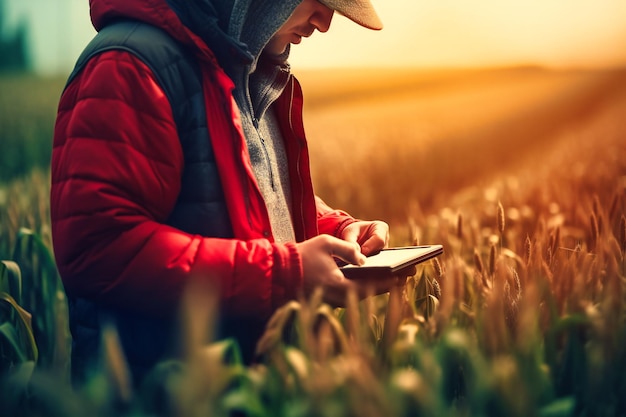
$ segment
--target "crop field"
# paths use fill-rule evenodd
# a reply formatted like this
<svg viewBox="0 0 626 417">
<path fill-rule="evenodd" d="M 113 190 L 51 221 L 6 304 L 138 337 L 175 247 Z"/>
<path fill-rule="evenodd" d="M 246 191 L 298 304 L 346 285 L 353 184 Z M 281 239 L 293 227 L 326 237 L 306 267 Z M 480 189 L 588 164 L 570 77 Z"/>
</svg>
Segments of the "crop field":
<svg viewBox="0 0 626 417">
<path fill-rule="evenodd" d="M 217 305 L 210 295 L 191 291 L 186 305 L 187 357 L 159 364 L 145 385 L 135 390 L 130 383 L 114 329 L 108 329 L 103 338 L 103 369 L 83 386 L 71 387 L 68 374 L 70 342 L 66 300 L 51 257 L 47 167 L 34 157 L 50 146 L 51 124 L 62 80 L 0 79 L 0 153 L 10 156 L 11 170 L 4 160 L 0 193 L 0 416 L 428 416 L 626 416 L 626 70 L 585 71 L 518 68 L 431 71 L 406 69 L 296 72 L 305 92 L 305 116 L 316 192 L 328 203 L 361 218 L 386 220 L 391 226 L 391 245 L 443 244 L 445 254 L 418 267 L 417 274 L 385 294 L 360 300 L 348 296 L 345 308 L 331 309 L 316 295 L 307 300 L 294 300 L 276 312 L 258 346 L 260 363 L 244 365 L 233 340 L 212 341 L 211 330 Z"/>
</svg>

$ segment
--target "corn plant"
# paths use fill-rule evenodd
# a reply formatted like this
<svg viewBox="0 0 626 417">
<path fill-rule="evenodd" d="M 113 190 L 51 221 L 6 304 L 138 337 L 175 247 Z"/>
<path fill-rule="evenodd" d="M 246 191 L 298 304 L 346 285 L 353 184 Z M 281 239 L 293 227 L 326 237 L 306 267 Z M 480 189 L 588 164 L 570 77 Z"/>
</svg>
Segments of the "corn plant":
<svg viewBox="0 0 626 417">
<path fill-rule="evenodd" d="M 34 337 L 41 352 L 37 362 L 38 367 L 53 370 L 60 375 L 66 375 L 69 367 L 69 348 L 70 340 L 67 317 L 67 301 L 54 260 L 48 247 L 38 235 L 27 229 L 19 229 L 12 259 L 21 267 L 22 283 L 22 292 L 20 304 L 26 311 L 32 312 L 33 318 L 32 326 Z"/>
<path fill-rule="evenodd" d="M 20 305 L 22 292 L 21 283 L 21 273 L 17 264 L 11 261 L 0 261 L 0 341 L 0 369 L 5 372 L 25 362 L 36 362 L 38 358 L 38 348 L 32 331 L 32 315 Z"/>
</svg>

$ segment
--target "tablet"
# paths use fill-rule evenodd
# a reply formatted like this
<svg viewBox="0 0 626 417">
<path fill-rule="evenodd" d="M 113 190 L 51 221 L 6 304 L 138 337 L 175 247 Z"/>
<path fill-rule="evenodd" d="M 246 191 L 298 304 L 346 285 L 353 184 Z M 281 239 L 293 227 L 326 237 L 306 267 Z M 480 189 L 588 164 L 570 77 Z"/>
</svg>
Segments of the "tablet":
<svg viewBox="0 0 626 417">
<path fill-rule="evenodd" d="M 377 254 L 367 257 L 365 263 L 359 266 L 350 264 L 344 265 L 340 267 L 345 277 L 352 279 L 357 279 L 362 277 L 383 276 L 390 276 L 399 271 L 407 267 L 418 264 L 435 257 L 443 253 L 443 249 L 442 245 L 426 245 L 422 246 L 417 246 L 399 247 L 383 249 Z"/>
</svg>

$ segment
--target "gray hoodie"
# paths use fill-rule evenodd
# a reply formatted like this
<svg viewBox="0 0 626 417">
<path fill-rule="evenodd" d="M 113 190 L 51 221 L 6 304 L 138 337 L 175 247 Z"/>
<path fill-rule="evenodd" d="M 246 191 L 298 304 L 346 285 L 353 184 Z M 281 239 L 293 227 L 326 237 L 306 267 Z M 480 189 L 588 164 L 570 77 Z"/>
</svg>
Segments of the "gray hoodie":
<svg viewBox="0 0 626 417">
<path fill-rule="evenodd" d="M 286 86 L 290 75 L 290 69 L 287 60 L 289 49 L 280 57 L 270 57 L 263 54 L 263 49 L 273 35 L 291 15 L 302 0 L 166 0 L 185 25 L 204 40 L 217 57 L 218 61 L 235 84 L 234 96 L 241 114 L 243 128 L 254 173 L 267 206 L 275 241 L 282 242 L 295 240 L 291 218 L 291 193 L 289 187 L 288 169 L 282 136 L 278 128 L 277 117 L 269 108 Z"/>
</svg>

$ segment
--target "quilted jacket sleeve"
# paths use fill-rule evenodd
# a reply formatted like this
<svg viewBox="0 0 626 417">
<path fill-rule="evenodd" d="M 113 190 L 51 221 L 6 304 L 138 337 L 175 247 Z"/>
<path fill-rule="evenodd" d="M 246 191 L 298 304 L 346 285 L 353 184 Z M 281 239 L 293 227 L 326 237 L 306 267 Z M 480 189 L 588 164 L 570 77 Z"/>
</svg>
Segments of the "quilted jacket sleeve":
<svg viewBox="0 0 626 417">
<path fill-rule="evenodd" d="M 341 233 L 345 227 L 352 223 L 358 221 L 344 211 L 333 209 L 326 204 L 321 198 L 316 196 L 317 221 L 320 234 L 328 234 L 337 237 L 341 237 Z"/>
<path fill-rule="evenodd" d="M 52 163 L 51 213 L 55 255 L 64 284 L 70 295 L 93 298 L 109 304 L 153 314 L 170 314 L 177 305 L 183 290 L 191 279 L 211 281 L 220 292 L 223 309 L 238 315 L 266 316 L 287 300 L 295 297 L 302 280 L 300 258 L 295 245 L 276 245 L 265 239 L 248 241 L 208 238 L 186 234 L 164 224 L 177 199 L 183 164 L 183 158 L 169 103 L 148 68 L 133 56 L 125 52 L 111 51 L 93 58 L 67 88 L 61 98 L 55 131 Z"/>
</svg>

